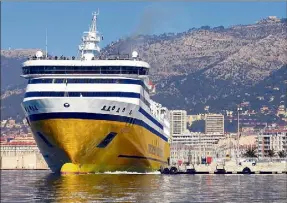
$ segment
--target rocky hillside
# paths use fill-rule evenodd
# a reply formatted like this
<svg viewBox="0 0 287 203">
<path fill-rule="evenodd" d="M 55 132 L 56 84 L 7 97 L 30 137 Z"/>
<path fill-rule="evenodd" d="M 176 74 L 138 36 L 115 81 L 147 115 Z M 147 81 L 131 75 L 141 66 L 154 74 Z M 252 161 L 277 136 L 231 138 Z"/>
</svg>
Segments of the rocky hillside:
<svg viewBox="0 0 287 203">
<path fill-rule="evenodd" d="M 14 89 L 22 88 L 26 81 L 22 78 L 19 76 L 22 74 L 21 65 L 28 57 L 35 55 L 37 49 L 16 49 L 12 50 L 1 50 L 1 99 L 3 99 L 4 94 L 3 96 L 3 91 L 10 90 L 5 94 L 11 94 L 11 90 L 16 90 Z"/>
<path fill-rule="evenodd" d="M 151 72 L 152 78 L 157 85 L 157 93 L 154 98 L 170 108 L 184 109 L 194 113 L 203 111 L 204 106 L 209 105 L 211 109 L 220 110 L 234 107 L 234 103 L 240 102 L 247 99 L 243 96 L 254 87 L 256 91 L 261 91 L 259 85 L 276 73 L 286 73 L 287 55 L 287 24 L 286 19 L 273 19 L 269 18 L 250 25 L 237 25 L 226 28 L 222 26 L 212 28 L 208 26 L 204 26 L 200 28 L 194 28 L 182 33 L 167 33 L 160 35 L 142 35 L 130 37 L 113 42 L 102 50 L 102 55 L 122 53 L 131 53 L 131 50 L 137 50 L 141 58 L 151 64 L 152 68 Z M 1 50 L 1 96 L 2 104 L 1 109 L 4 117 L 11 115 L 14 116 L 18 114 L 22 115 L 21 109 L 16 106 L 21 102 L 25 86 L 25 80 L 20 79 L 21 69 L 21 64 L 27 56 L 35 53 L 35 50 L 13 50 L 7 51 Z M 285 84 L 284 78 L 276 77 L 275 83 Z M 280 101 L 275 100 L 277 103 L 271 105 L 278 106 Z"/>
<path fill-rule="evenodd" d="M 269 76 L 265 77 L 265 79 L 252 86 L 248 86 L 240 85 L 236 86 L 232 84 L 232 80 L 223 80 L 206 78 L 203 73 L 197 72 L 183 76 L 173 76 L 167 79 L 162 79 L 157 86 L 158 93 L 154 97 L 155 100 L 172 109 L 186 109 L 188 112 L 199 113 L 205 112 L 205 107 L 209 106 L 209 112 L 220 112 L 223 110 L 234 110 L 237 108 L 237 104 L 244 102 L 250 102 L 250 108 L 257 111 L 263 106 L 267 106 L 271 109 L 275 111 L 280 104 L 286 106 L 287 82 L 287 67 L 286 65 L 277 70 L 271 72 Z"/>
<path fill-rule="evenodd" d="M 198 29 L 194 28 L 182 33 L 175 34 L 171 33 L 163 34 L 159 36 L 139 36 L 131 38 L 118 40 L 117 42 L 112 43 L 103 50 L 103 54 L 130 53 L 130 50 L 136 50 L 140 53 L 140 57 L 149 62 L 153 67 L 152 71 L 153 79 L 157 81 L 171 76 L 182 75 L 186 75 L 200 71 L 208 78 L 232 81 L 232 84 L 253 85 L 268 76 L 270 72 L 278 69 L 287 63 L 286 20 L 273 19 L 266 19 L 251 25 L 240 25 L 224 28 L 223 26 L 212 28 L 205 26 Z"/>
</svg>

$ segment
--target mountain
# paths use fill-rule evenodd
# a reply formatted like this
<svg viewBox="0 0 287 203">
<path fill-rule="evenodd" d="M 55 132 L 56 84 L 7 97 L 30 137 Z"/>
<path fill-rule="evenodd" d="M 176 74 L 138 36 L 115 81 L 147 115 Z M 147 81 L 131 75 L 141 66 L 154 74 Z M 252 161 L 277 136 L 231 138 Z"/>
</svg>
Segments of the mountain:
<svg viewBox="0 0 287 203">
<path fill-rule="evenodd" d="M 274 70 L 278 69 L 287 63 L 286 21 L 277 19 L 264 19 L 255 24 L 249 25 L 239 25 L 226 28 L 222 26 L 211 28 L 208 26 L 204 26 L 198 29 L 194 28 L 182 33 L 168 33 L 157 36 L 148 36 L 142 35 L 119 40 L 110 44 L 102 50 L 102 54 L 105 55 L 120 53 L 131 53 L 131 50 L 136 50 L 140 53 L 140 57 L 151 64 L 153 78 L 156 82 L 171 76 L 186 75 L 200 71 L 206 78 L 232 81 L 233 84 L 253 85 L 266 77 Z"/>
<path fill-rule="evenodd" d="M 22 73 L 21 66 L 24 61 L 29 57 L 35 55 L 36 51 L 40 49 L 16 49 L 12 50 L 1 50 L 1 100 L 3 91 L 9 90 L 13 90 L 22 87 L 23 89 L 23 85 L 27 83 L 26 82 L 25 79 L 21 78 L 20 76 Z"/>
<path fill-rule="evenodd" d="M 221 112 L 221 110 L 232 110 L 236 109 L 237 105 L 243 102 L 249 102 L 251 109 L 258 110 L 263 106 L 268 106 L 273 108 L 271 109 L 277 109 L 280 104 L 286 106 L 287 66 L 285 65 L 278 70 L 274 70 L 269 76 L 252 86 L 245 86 L 241 84 L 237 85 L 232 84 L 232 80 L 223 80 L 206 78 L 204 74 L 196 72 L 185 76 L 174 76 L 167 79 L 161 80 L 161 83 L 157 85 L 159 93 L 153 97 L 154 99 L 167 106 L 173 109 L 185 109 L 189 112 L 196 113 L 203 113 L 205 106 L 209 106 L 209 112 Z M 258 97 L 264 97 L 261 101 Z"/>
<path fill-rule="evenodd" d="M 287 52 L 287 20 L 270 17 L 249 25 L 236 25 L 225 28 L 221 26 L 215 27 L 203 26 L 199 28 L 194 28 L 182 33 L 167 33 L 160 35 L 139 35 L 117 40 L 102 49 L 102 56 L 120 53 L 130 53 L 133 49 L 139 53 L 141 58 L 151 64 L 151 77 L 156 85 L 157 93 L 153 98 L 171 109 L 185 109 L 190 113 L 196 113 L 203 112 L 205 106 L 209 106 L 211 111 L 215 112 L 235 108 L 236 104 L 246 101 L 250 101 L 252 108 L 259 109 L 263 104 L 277 108 L 282 101 L 285 105 L 284 87 L 286 87 L 286 79 L 282 76 L 286 76 Z M 35 53 L 36 49 L 29 50 L 1 50 L 1 82 L 2 118 L 13 117 L 24 117 L 19 105 L 22 99 L 26 84 L 25 80 L 20 78 L 21 70 L 21 63 L 29 56 Z M 258 100 L 259 96 L 264 96 L 265 100 Z"/>
</svg>

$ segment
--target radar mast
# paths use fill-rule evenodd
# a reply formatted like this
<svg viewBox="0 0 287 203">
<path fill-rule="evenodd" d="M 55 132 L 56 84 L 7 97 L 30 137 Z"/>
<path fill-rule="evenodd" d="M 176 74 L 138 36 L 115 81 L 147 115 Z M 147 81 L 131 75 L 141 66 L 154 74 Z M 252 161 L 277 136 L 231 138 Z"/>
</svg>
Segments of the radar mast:
<svg viewBox="0 0 287 203">
<path fill-rule="evenodd" d="M 79 49 L 81 60 L 92 60 L 92 58 L 99 54 L 100 50 L 100 48 L 98 44 L 101 40 L 100 34 L 97 30 L 97 16 L 99 15 L 99 11 L 93 13 L 92 23 L 91 24 L 88 32 L 85 32 L 83 33 L 82 42 L 79 46 Z"/>
</svg>

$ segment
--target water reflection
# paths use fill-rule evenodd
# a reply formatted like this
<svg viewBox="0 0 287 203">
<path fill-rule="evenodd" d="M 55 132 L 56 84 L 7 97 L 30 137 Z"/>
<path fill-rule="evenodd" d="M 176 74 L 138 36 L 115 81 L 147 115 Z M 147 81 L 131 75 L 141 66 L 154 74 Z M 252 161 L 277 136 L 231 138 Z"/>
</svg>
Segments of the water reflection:
<svg viewBox="0 0 287 203">
<path fill-rule="evenodd" d="M 160 175 L 116 174 L 101 174 L 79 175 L 56 175 L 41 171 L 1 171 L 1 202 L 86 202 L 188 202 L 280 202 L 285 203 L 287 198 L 287 174 L 277 175 L 170 175 Z"/>
<path fill-rule="evenodd" d="M 100 174 L 78 175 L 61 175 L 50 174 L 45 177 L 45 181 L 38 181 L 40 182 L 35 184 L 39 186 L 37 192 L 37 197 L 43 197 L 43 192 L 48 189 L 52 195 L 47 195 L 47 200 L 53 200 L 57 202 L 85 202 L 94 200 L 110 202 L 116 201 L 125 202 L 149 202 L 151 197 L 149 196 L 155 191 L 159 191 L 160 175 L 149 174 L 145 175 L 139 174 L 122 174 L 118 175 L 114 174 Z"/>
</svg>

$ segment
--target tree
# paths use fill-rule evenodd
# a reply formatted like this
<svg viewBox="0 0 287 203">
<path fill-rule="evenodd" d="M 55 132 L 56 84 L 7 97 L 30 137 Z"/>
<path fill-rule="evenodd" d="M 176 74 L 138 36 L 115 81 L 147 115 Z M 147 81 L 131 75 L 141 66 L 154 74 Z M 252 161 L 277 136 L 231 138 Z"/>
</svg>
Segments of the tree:
<svg viewBox="0 0 287 203">
<path fill-rule="evenodd" d="M 283 158 L 287 157 L 287 153 L 283 150 L 278 152 L 278 156 L 281 158 Z"/>
<path fill-rule="evenodd" d="M 215 30 L 224 30 L 224 26 L 217 26 L 219 27 L 214 27 Z"/>
<path fill-rule="evenodd" d="M 210 30 L 210 26 L 201 26 L 201 29 L 206 30 Z"/>
<path fill-rule="evenodd" d="M 256 150 L 254 149 L 247 149 L 243 155 L 245 157 L 257 157 L 256 152 Z"/>
<path fill-rule="evenodd" d="M 203 120 L 197 120 L 191 123 L 193 124 L 189 127 L 188 128 L 190 131 L 195 132 L 204 132 L 205 128 L 205 121 Z"/>
<path fill-rule="evenodd" d="M 275 155 L 275 153 L 273 149 L 270 150 L 269 149 L 267 153 L 270 158 L 274 157 Z"/>
</svg>

